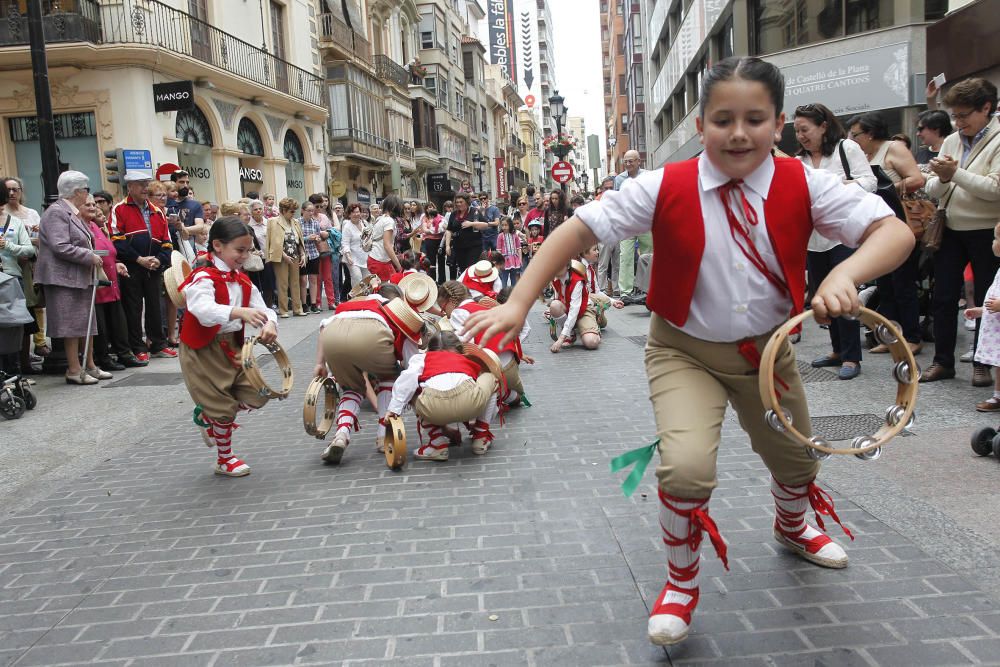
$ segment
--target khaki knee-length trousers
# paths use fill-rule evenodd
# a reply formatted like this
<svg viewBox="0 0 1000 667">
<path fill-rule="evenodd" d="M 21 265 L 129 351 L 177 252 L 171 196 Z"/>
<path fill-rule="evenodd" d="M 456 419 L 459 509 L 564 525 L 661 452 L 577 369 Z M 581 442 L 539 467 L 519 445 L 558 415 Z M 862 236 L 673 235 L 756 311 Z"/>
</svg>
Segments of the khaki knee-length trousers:
<svg viewBox="0 0 1000 667">
<path fill-rule="evenodd" d="M 758 388 L 758 372 L 738 351 L 737 343 L 713 343 L 689 336 L 654 314 L 650 326 L 645 362 L 659 439 L 660 463 L 656 471 L 659 487 L 674 497 L 697 499 L 709 497 L 717 484 L 716 467 L 722 425 L 727 403 L 735 409 L 742 427 L 750 435 L 752 449 L 760 456 L 775 479 L 786 485 L 801 485 L 812 481 L 818 472 L 820 464 L 808 456 L 805 448 L 785 434 L 774 431 L 765 422 L 766 407 L 762 404 Z M 776 359 L 775 371 L 790 388 L 782 392 L 781 405 L 791 412 L 796 429 L 809 438 L 811 431 L 805 395 L 791 347 L 786 340 Z M 758 351 L 762 351 L 771 334 L 755 338 Z"/>
</svg>

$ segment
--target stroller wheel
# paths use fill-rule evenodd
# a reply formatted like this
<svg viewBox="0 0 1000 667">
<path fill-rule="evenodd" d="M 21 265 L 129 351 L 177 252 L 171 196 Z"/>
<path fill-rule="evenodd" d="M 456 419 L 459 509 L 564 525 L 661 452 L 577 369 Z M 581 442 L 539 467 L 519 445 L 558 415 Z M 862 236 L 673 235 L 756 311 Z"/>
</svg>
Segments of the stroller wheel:
<svg viewBox="0 0 1000 667">
<path fill-rule="evenodd" d="M 23 401 L 27 410 L 33 410 L 37 405 L 37 398 L 30 389 L 25 388 L 22 392 L 23 396 Z"/>
<path fill-rule="evenodd" d="M 995 429 L 988 427 L 983 427 L 973 432 L 971 439 L 971 445 L 975 454 L 982 457 L 989 456 L 993 451 L 993 438 L 998 434 Z"/>
<path fill-rule="evenodd" d="M 26 407 L 25 403 L 21 398 L 14 395 L 12 391 L 7 388 L 0 399 L 0 413 L 8 420 L 18 419 L 24 414 Z"/>
</svg>

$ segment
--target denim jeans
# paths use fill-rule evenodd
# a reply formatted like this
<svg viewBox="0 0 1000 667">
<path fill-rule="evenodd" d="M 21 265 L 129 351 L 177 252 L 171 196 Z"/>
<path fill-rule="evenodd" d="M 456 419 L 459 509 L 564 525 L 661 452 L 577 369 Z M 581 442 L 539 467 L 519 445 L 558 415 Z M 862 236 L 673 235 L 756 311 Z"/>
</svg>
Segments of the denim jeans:
<svg viewBox="0 0 1000 667">
<path fill-rule="evenodd" d="M 833 318 L 828 330 L 833 353 L 839 356 L 842 361 L 853 362 L 860 362 L 862 355 L 862 351 L 859 321 L 842 318 Z M 852 255 L 854 250 L 843 245 L 838 245 L 828 251 L 820 252 L 808 252 L 808 265 L 809 289 L 810 295 L 814 295 L 819 286 L 834 267 Z"/>
</svg>

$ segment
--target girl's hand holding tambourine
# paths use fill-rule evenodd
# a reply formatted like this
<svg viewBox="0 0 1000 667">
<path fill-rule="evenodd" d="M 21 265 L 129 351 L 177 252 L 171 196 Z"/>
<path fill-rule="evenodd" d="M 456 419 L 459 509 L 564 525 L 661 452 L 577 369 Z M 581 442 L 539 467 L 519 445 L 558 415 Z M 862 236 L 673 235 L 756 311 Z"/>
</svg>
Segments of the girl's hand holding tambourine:
<svg viewBox="0 0 1000 667">
<path fill-rule="evenodd" d="M 822 283 L 811 301 L 814 318 L 821 324 L 829 323 L 832 318 L 846 316 L 857 316 L 861 307 L 856 286 L 850 278 L 841 275 L 834 269 Z"/>
<path fill-rule="evenodd" d="M 277 332 L 276 325 L 270 321 L 267 322 L 258 335 L 258 340 L 262 343 L 269 344 L 277 341 Z"/>
</svg>

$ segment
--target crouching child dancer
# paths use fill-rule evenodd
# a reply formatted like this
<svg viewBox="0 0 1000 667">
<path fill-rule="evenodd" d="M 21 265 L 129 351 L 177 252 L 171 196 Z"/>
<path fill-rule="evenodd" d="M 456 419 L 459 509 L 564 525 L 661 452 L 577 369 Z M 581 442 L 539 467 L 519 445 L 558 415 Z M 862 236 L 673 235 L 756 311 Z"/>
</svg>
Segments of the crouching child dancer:
<svg viewBox="0 0 1000 667">
<path fill-rule="evenodd" d="M 398 416 L 413 399 L 421 441 L 415 456 L 423 460 L 448 461 L 450 438 L 451 423 L 465 423 L 470 429 L 473 438 L 471 451 L 478 456 L 487 453 L 493 438 L 489 425 L 497 415 L 497 381 L 490 372 L 483 371 L 477 363 L 464 356 L 462 342 L 454 332 L 439 332 L 430 337 L 426 353 L 418 353 L 411 358 L 408 368 L 396 379 L 386 417 Z"/>
<path fill-rule="evenodd" d="M 834 269 L 818 288 L 811 303 L 818 321 L 859 312 L 856 285 L 892 271 L 912 252 L 914 236 L 880 199 L 822 170 L 814 170 L 793 159 L 772 157 L 771 150 L 784 125 L 784 80 L 778 68 L 757 58 L 726 58 L 712 67 L 703 79 L 697 128 L 704 148 L 702 156 L 630 178 L 619 192 L 607 191 L 600 201 L 582 207 L 546 241 L 504 306 L 471 316 L 465 328 L 472 333 L 516 335 L 536 295 L 577 252 L 599 242 L 609 243 L 651 231 L 654 239 L 653 279 L 647 302 L 652 314 L 645 361 L 659 441 L 648 452 L 658 451 L 659 518 L 668 561 L 667 583 L 652 607 L 647 636 L 656 645 L 671 645 L 686 639 L 699 598 L 699 550 L 705 532 L 726 565 L 726 548 L 709 513 L 709 500 L 716 483 L 716 461 L 726 403 L 734 407 L 753 447 L 770 471 L 776 518 L 773 531 L 777 541 L 810 562 L 826 567 L 845 568 L 848 558 L 842 547 L 804 521 L 808 508 L 837 520 L 831 499 L 814 482 L 820 466 L 801 445 L 768 427 L 758 389 L 759 355 L 772 332 L 803 307 L 806 249 L 811 230 L 858 250 Z M 783 383 L 782 402 L 808 437 L 809 414 L 791 346 L 785 345 L 774 366 Z"/>
<path fill-rule="evenodd" d="M 336 380 L 340 394 L 334 437 L 321 456 L 326 463 L 339 464 L 350 441 L 351 432 L 360 430 L 359 414 L 362 398 L 366 389 L 365 378 L 369 377 L 376 393 L 376 407 L 379 417 L 375 448 L 380 452 L 384 449 L 385 417 L 390 401 L 393 383 L 401 370 L 417 351 L 424 322 L 407 303 L 398 286 L 386 282 L 378 288 L 380 293 L 340 303 L 334 315 L 322 321 L 314 376 L 325 378 L 329 372 Z"/>
<path fill-rule="evenodd" d="M 250 467 L 232 453 L 231 440 L 237 412 L 262 408 L 268 401 L 249 382 L 240 364 L 245 324 L 260 328 L 260 342 L 269 343 L 277 339 L 276 315 L 265 304 L 258 290 L 241 268 L 253 249 L 252 232 L 237 216 L 226 216 L 213 223 L 208 239 L 209 253 L 179 286 L 187 301 L 180 336 L 179 358 L 185 384 L 196 405 L 194 421 L 202 427 L 205 444 L 218 450 L 214 472 L 219 475 L 238 477 L 250 474 Z"/>
</svg>

